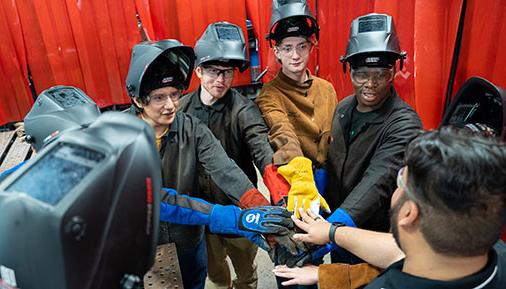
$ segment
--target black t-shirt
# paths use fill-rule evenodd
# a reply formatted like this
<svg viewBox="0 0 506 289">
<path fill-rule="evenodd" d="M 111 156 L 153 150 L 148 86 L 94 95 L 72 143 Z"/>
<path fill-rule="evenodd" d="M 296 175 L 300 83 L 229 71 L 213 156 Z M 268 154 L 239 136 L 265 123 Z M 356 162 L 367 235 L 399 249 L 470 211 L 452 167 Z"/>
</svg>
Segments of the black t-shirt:
<svg viewBox="0 0 506 289">
<path fill-rule="evenodd" d="M 452 281 L 439 281 L 418 277 L 402 272 L 404 260 L 401 260 L 393 264 L 384 271 L 381 275 L 368 285 L 364 289 L 425 289 L 431 288 L 446 289 L 506 289 L 506 245 L 500 240 L 494 247 L 489 254 L 489 260 L 486 266 L 477 273 L 467 277 Z"/>
<path fill-rule="evenodd" d="M 352 116 L 350 124 L 346 132 L 346 140 L 348 144 L 352 142 L 355 137 L 361 132 L 367 128 L 370 121 L 375 118 L 378 113 L 377 111 L 363 112 L 358 111 L 356 107 L 355 108 L 352 113 Z"/>
</svg>

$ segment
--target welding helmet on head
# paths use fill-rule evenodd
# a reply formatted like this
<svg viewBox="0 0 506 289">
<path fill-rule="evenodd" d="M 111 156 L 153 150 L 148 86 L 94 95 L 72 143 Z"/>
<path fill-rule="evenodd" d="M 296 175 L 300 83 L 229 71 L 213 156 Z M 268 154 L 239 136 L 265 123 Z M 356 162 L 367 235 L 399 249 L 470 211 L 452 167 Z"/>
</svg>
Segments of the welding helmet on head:
<svg viewBox="0 0 506 289">
<path fill-rule="evenodd" d="M 401 59 L 400 66 L 402 70 L 403 61 L 406 57 L 406 52 L 401 50 L 394 23 L 391 15 L 372 13 L 357 18 L 353 20 L 350 28 L 350 32 L 345 55 L 341 56 L 344 71 L 346 71 L 346 63 L 350 63 L 351 68 L 362 66 L 383 67 L 390 67 L 394 66 L 397 59 Z"/>
<path fill-rule="evenodd" d="M 184 90 L 188 88 L 191 78 L 195 60 L 195 56 L 192 48 L 184 45 L 177 40 L 169 39 L 157 41 L 145 41 L 134 46 L 129 69 L 126 81 L 126 86 L 128 94 L 132 98 L 136 97 L 145 100 L 150 92 L 155 89 L 169 86 L 179 88 Z"/>
<path fill-rule="evenodd" d="M 272 10 L 269 33 L 266 37 L 272 48 L 272 40 L 274 40 L 276 44 L 280 43 L 282 39 L 292 36 L 300 36 L 309 38 L 313 33 L 318 41 L 319 35 L 319 27 L 317 22 L 309 8 L 306 0 L 273 0 L 272 5 Z"/>
<path fill-rule="evenodd" d="M 241 28 L 237 25 L 227 22 L 216 22 L 209 25 L 206 29 L 204 33 L 200 38 L 195 45 L 196 62 L 195 65 L 197 67 L 204 64 L 211 64 L 220 63 L 238 68 L 241 73 L 249 67 L 249 60 L 247 54 L 247 49 L 244 35 Z"/>
</svg>

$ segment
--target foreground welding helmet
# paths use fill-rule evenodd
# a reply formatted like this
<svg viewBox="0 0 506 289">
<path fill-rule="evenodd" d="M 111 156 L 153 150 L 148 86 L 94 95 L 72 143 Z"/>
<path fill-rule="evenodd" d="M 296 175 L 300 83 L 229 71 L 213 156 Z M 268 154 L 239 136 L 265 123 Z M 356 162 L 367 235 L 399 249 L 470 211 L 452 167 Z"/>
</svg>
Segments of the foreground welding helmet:
<svg viewBox="0 0 506 289">
<path fill-rule="evenodd" d="M 357 18 L 353 20 L 350 28 L 350 32 L 345 55 L 341 56 L 344 71 L 346 72 L 346 63 L 350 63 L 353 68 L 359 66 L 392 67 L 399 58 L 401 60 L 400 67 L 402 70 L 403 61 L 406 57 L 406 52 L 401 50 L 394 23 L 391 15 L 372 13 Z"/>
<path fill-rule="evenodd" d="M 32 107 L 24 119 L 24 126 L 26 137 L 26 141 L 31 144 L 34 149 L 38 151 L 54 136 L 61 132 L 69 129 L 73 129 L 85 126 L 94 121 L 100 114 L 100 110 L 94 101 L 81 90 L 77 88 L 69 86 L 54 86 L 40 93 Z"/>
<path fill-rule="evenodd" d="M 140 280 L 153 263 L 158 234 L 159 207 L 161 182 L 159 158 L 152 129 L 143 121 L 134 116 L 118 112 L 106 112 L 87 128 L 62 132 L 60 136 L 21 168 L 5 179 L 0 185 L 0 265 L 2 269 L 1 282 L 9 286 L 27 289 L 91 289 L 124 288 L 120 282 L 125 278 L 135 276 Z"/>
<path fill-rule="evenodd" d="M 272 5 L 272 12 L 270 22 L 270 27 L 269 32 L 266 38 L 269 40 L 270 45 L 272 48 L 272 40 L 278 45 L 282 39 L 292 36 L 300 36 L 309 38 L 313 33 L 318 41 L 319 35 L 319 27 L 317 22 L 309 8 L 306 0 L 273 0 Z"/>
<path fill-rule="evenodd" d="M 496 136 L 506 140 L 506 91 L 485 79 L 478 77 L 471 77 L 459 89 L 445 114 L 440 126 L 451 125 L 461 127 L 466 127 L 475 131 Z"/>
<path fill-rule="evenodd" d="M 221 63 L 238 68 L 241 73 L 248 68 L 249 62 L 247 54 L 245 38 L 241 28 L 237 25 L 226 22 L 216 22 L 211 24 L 210 24 L 195 45 L 196 62 L 194 66 L 199 66 L 205 64 Z"/>
</svg>

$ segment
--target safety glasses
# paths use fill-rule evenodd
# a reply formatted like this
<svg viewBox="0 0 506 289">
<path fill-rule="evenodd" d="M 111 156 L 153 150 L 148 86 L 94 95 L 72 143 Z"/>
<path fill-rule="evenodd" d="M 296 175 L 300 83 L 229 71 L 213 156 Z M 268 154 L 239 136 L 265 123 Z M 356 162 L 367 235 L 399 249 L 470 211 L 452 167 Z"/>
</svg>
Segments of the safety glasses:
<svg viewBox="0 0 506 289">
<path fill-rule="evenodd" d="M 403 178 L 405 168 L 407 167 L 405 166 L 404 166 L 398 171 L 397 178 L 397 186 L 403 190 L 410 199 L 414 199 L 415 195 L 414 194 L 406 185 Z"/>
<path fill-rule="evenodd" d="M 284 56 L 292 56 L 295 50 L 296 51 L 298 55 L 304 56 L 308 54 L 312 45 L 310 42 L 305 42 L 295 45 L 282 45 L 277 48 Z"/>
<path fill-rule="evenodd" d="M 229 79 L 233 78 L 234 73 L 235 69 L 234 68 L 222 69 L 217 68 L 213 67 L 203 67 L 203 70 L 205 74 L 214 79 L 219 78 L 220 75 L 223 75 L 225 79 Z"/>
<path fill-rule="evenodd" d="M 172 102 L 178 102 L 182 95 L 182 91 L 181 90 L 177 90 L 177 91 L 171 93 L 165 94 L 156 94 L 149 97 L 149 102 L 154 104 L 157 105 L 162 105 L 166 103 L 169 98 L 170 98 Z"/>
<path fill-rule="evenodd" d="M 359 84 L 363 84 L 370 80 L 376 83 L 381 84 L 387 83 L 393 79 L 394 73 L 393 68 L 378 68 L 363 67 L 351 70 L 351 77 L 354 82 Z"/>
</svg>

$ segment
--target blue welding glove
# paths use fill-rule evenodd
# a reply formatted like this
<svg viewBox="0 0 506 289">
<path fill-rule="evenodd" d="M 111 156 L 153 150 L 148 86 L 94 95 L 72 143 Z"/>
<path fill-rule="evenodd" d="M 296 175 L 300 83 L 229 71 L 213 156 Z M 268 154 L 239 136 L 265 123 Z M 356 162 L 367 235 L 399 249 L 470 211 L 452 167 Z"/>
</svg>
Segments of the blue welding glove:
<svg viewBox="0 0 506 289">
<path fill-rule="evenodd" d="M 187 225 L 208 225 L 212 233 L 225 234 L 230 234 L 239 235 L 247 238 L 260 247 L 266 250 L 271 250 L 265 239 L 257 232 L 253 232 L 239 229 L 239 222 L 242 212 L 240 208 L 232 205 L 228 206 L 216 205 L 211 204 L 201 199 L 191 197 L 187 195 L 181 194 L 172 189 L 162 188 L 162 192 L 166 193 L 162 195 L 162 201 L 160 204 L 160 221 L 168 222 Z M 291 220 L 288 213 L 287 219 Z"/>
<path fill-rule="evenodd" d="M 293 223 L 290 218 L 290 214 L 285 208 L 265 206 L 241 210 L 240 208 L 231 205 L 227 206 L 218 205 L 214 205 L 211 214 L 209 228 L 212 233 L 227 234 L 236 234 L 247 238 L 266 251 L 270 251 L 269 243 L 263 238 L 261 234 L 272 234 L 279 235 L 288 233 L 288 229 L 284 225 L 293 227 Z"/>
<path fill-rule="evenodd" d="M 204 200 L 177 193 L 178 192 L 172 189 L 163 188 L 164 195 L 162 197 L 160 212 L 160 220 L 179 224 L 194 225 L 208 225 L 211 232 L 221 234 L 233 234 L 242 236 L 247 238 L 266 251 L 273 252 L 273 247 L 282 247 L 293 254 L 295 254 L 299 251 L 298 246 L 288 235 L 293 234 L 294 224 L 290 217 L 291 214 L 284 208 L 267 206 L 241 210 L 240 208 L 232 205 L 227 206 L 210 204 Z M 267 240 L 263 238 L 262 234 L 266 234 Z"/>
<path fill-rule="evenodd" d="M 316 186 L 319 193 L 322 197 L 325 197 L 325 193 L 329 178 L 326 169 L 321 168 L 314 170 L 314 181 Z"/>
<path fill-rule="evenodd" d="M 239 225 L 239 229 L 265 234 L 285 235 L 288 233 L 289 229 L 294 227 L 293 221 L 291 219 L 291 213 L 282 207 L 270 206 L 262 206 L 249 209 L 243 209 L 240 216 Z"/>
<path fill-rule="evenodd" d="M 349 227 L 357 227 L 350 215 L 342 209 L 338 208 L 332 215 L 327 218 L 327 222 L 333 223 L 340 222 L 345 224 Z M 331 251 L 338 250 L 342 250 L 344 254 L 349 254 L 347 251 L 339 247 L 333 242 L 329 242 L 311 253 L 313 261 L 321 258 Z"/>
</svg>

